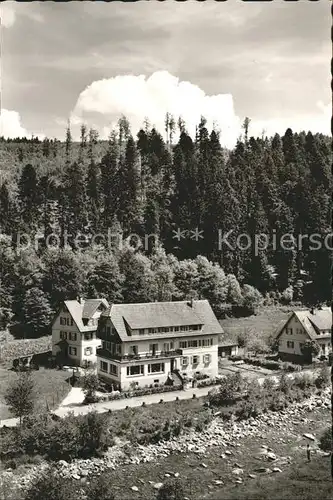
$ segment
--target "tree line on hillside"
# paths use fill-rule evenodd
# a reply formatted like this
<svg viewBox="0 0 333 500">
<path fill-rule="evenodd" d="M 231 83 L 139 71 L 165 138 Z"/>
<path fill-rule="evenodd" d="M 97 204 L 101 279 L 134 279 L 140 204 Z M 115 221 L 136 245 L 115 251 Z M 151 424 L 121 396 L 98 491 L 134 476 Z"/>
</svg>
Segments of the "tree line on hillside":
<svg viewBox="0 0 333 500">
<path fill-rule="evenodd" d="M 75 252 L 71 249 L 54 248 L 43 251 L 40 256 L 31 248 L 17 253 L 12 249 L 10 238 L 3 236 L 0 240 L 1 279 L 0 286 L 0 320 L 2 329 L 10 325 L 16 336 L 36 336 L 48 333 L 51 319 L 63 301 L 80 297 L 95 298 L 105 298 L 111 303 L 137 303 L 144 302 L 198 299 L 207 299 L 219 317 L 222 313 L 226 303 L 239 308 L 250 314 L 264 299 L 257 289 L 247 284 L 241 285 L 233 274 L 226 274 L 218 264 L 210 261 L 205 256 L 198 256 L 194 259 L 178 260 L 173 254 L 167 254 L 161 246 L 157 247 L 149 257 L 126 244 L 120 249 L 110 252 L 101 247 Z"/>
<path fill-rule="evenodd" d="M 136 138 L 132 136 L 129 123 L 124 116 L 110 135 L 108 142 L 99 141 L 97 132 L 82 126 L 80 144 L 73 142 L 70 127 L 67 128 L 65 144 L 47 139 L 26 144 L 1 143 L 24 157 L 12 174 L 6 171 L 6 179 L 0 187 L 0 217 L 2 233 L 11 237 L 13 249 L 17 246 L 18 234 L 41 237 L 37 255 L 43 262 L 47 238 L 57 234 L 60 247 L 70 246 L 74 253 L 89 251 L 92 235 L 110 232 L 127 236 L 134 233 L 144 239 L 144 235 L 156 235 L 157 239 L 149 239 L 149 246 L 138 256 L 150 258 L 161 245 L 167 254 L 187 263 L 200 255 L 220 265 L 226 275 L 233 275 L 239 284 L 254 286 L 262 295 L 271 292 L 280 294 L 287 290 L 292 299 L 312 304 L 325 302 L 331 299 L 330 266 L 331 252 L 323 245 L 317 250 L 306 237 L 294 248 L 282 248 L 278 243 L 282 235 L 317 235 L 322 242 L 330 231 L 330 193 L 331 187 L 329 138 L 320 134 L 294 133 L 288 128 L 283 136 L 249 138 L 249 120 L 244 121 L 244 138 L 239 140 L 233 150 L 227 151 L 221 147 L 219 131 L 209 130 L 203 117 L 198 125 L 195 138 L 191 138 L 182 119 L 178 120 L 179 139 L 175 141 L 175 119 L 168 113 L 165 123 L 165 139 L 146 121 Z M 268 236 L 267 248 L 254 248 L 255 235 L 263 233 Z M 77 250 L 73 235 L 81 235 L 87 239 Z M 222 238 L 229 234 L 226 244 Z M 246 234 L 241 241 L 237 237 Z"/>
</svg>

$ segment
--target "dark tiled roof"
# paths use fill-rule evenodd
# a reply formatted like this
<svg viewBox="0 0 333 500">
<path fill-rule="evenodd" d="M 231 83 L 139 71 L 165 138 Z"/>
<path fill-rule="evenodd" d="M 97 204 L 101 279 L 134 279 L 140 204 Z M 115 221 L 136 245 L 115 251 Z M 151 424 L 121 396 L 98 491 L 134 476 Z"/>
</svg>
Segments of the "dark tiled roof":
<svg viewBox="0 0 333 500">
<path fill-rule="evenodd" d="M 72 317 L 80 332 L 92 331 L 96 330 L 96 326 L 85 326 L 83 323 L 83 318 L 91 318 L 101 303 L 104 303 L 107 308 L 109 303 L 104 299 L 89 299 L 81 303 L 76 300 L 69 300 L 64 302 L 64 303 Z M 90 316 L 83 316 L 85 305 L 86 307 L 86 314 L 90 314 Z"/>
<path fill-rule="evenodd" d="M 132 337 L 127 334 L 126 323 L 133 329 L 164 327 L 192 325 L 203 325 L 201 332 L 195 331 L 191 332 L 200 335 L 205 335 L 223 333 L 223 330 L 216 318 L 207 300 L 196 300 L 191 303 L 187 301 L 161 302 L 157 302 L 136 304 L 113 304 L 110 309 L 102 313 L 103 316 L 109 316 L 122 341 L 131 340 Z M 140 336 L 141 340 L 147 336 Z M 177 331 L 172 335 L 177 336 Z"/>
</svg>

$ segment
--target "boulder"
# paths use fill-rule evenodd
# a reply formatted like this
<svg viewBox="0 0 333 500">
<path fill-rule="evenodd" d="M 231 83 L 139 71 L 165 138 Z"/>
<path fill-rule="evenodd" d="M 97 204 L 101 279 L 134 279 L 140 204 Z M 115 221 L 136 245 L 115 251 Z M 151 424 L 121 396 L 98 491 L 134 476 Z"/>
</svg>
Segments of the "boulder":
<svg viewBox="0 0 333 500">
<path fill-rule="evenodd" d="M 139 491 L 138 487 L 136 486 L 132 486 L 131 489 L 132 491 L 137 492 Z"/>
<path fill-rule="evenodd" d="M 163 483 L 159 482 L 157 484 L 156 482 L 153 486 L 153 487 L 155 490 L 159 490 L 161 487 L 162 489 Z"/>
<path fill-rule="evenodd" d="M 235 468 L 232 470 L 232 474 L 237 475 L 242 475 L 244 473 L 243 469 L 239 468 Z"/>
<path fill-rule="evenodd" d="M 314 435 L 309 433 L 304 433 L 303 436 L 304 437 L 312 441 L 316 441 L 314 440 L 316 439 Z"/>
</svg>

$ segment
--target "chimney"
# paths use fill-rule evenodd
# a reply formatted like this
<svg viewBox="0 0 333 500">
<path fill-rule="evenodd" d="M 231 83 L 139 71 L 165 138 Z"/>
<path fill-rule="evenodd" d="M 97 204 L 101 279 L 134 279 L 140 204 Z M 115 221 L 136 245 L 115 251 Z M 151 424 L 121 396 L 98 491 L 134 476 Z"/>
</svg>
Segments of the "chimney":
<svg viewBox="0 0 333 500">
<path fill-rule="evenodd" d="M 194 304 L 193 296 L 188 303 L 188 304 L 192 309 L 193 307 L 193 302 Z"/>
<path fill-rule="evenodd" d="M 78 296 L 77 299 L 77 301 L 81 304 L 79 305 L 83 305 L 85 301 L 84 300 L 82 297 Z"/>
<path fill-rule="evenodd" d="M 311 307 L 310 312 L 312 315 L 315 315 L 315 311 L 314 307 Z"/>
</svg>

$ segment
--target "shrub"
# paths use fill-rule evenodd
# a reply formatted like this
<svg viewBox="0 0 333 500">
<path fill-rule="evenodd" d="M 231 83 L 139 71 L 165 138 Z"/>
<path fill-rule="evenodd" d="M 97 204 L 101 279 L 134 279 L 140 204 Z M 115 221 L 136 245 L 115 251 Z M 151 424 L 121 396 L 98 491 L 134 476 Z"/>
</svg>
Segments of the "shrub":
<svg viewBox="0 0 333 500">
<path fill-rule="evenodd" d="M 14 428 L 9 430 L 7 436 L 5 435 L 1 443 L 1 458 L 6 459 L 13 458 L 22 454 L 26 454 L 32 456 L 37 454 L 51 460 L 57 460 L 61 459 L 70 461 L 76 458 L 87 458 L 93 456 L 98 456 L 112 444 L 112 439 L 107 433 L 106 416 L 90 413 L 86 415 L 77 417 L 70 415 L 58 421 L 54 421 L 48 414 L 35 416 L 24 420 L 21 430 Z"/>
<path fill-rule="evenodd" d="M 282 392 L 278 391 L 274 391 L 269 399 L 268 408 L 273 411 L 279 411 L 283 409 L 287 406 L 287 401 L 285 396 Z"/>
<path fill-rule="evenodd" d="M 111 490 L 112 479 L 110 478 L 110 474 L 104 472 L 101 476 L 95 477 L 91 480 L 89 485 L 85 489 L 86 500 L 114 500 L 115 498 L 114 494 Z"/>
<path fill-rule="evenodd" d="M 325 366 L 321 368 L 318 375 L 315 379 L 314 382 L 317 388 L 320 389 L 326 387 L 330 384 L 330 370 L 328 366 Z"/>
<path fill-rule="evenodd" d="M 270 378 L 266 377 L 263 382 L 262 387 L 263 391 L 266 393 L 271 394 L 271 392 L 275 389 L 276 385 L 274 380 Z"/>
<path fill-rule="evenodd" d="M 184 500 L 186 496 L 184 492 L 183 488 L 181 484 L 178 480 L 167 480 L 163 485 L 158 491 L 156 496 L 156 500 Z"/>
<path fill-rule="evenodd" d="M 107 417 L 102 414 L 98 414 L 95 412 L 91 412 L 77 420 L 77 426 L 79 437 L 79 456 L 85 458 L 98 455 L 107 450 L 108 446 L 112 444 L 110 436 L 107 435 Z"/>
<path fill-rule="evenodd" d="M 322 450 L 327 451 L 333 451 L 332 446 L 332 428 L 330 427 L 328 427 L 324 432 L 320 438 L 320 440 L 319 445 Z"/>
<path fill-rule="evenodd" d="M 31 485 L 25 496 L 25 500 L 67 500 L 82 497 L 81 489 L 74 481 L 67 478 L 62 478 L 52 469 L 45 472 L 35 481 Z"/>
<path fill-rule="evenodd" d="M 280 391 L 286 396 L 290 396 L 292 388 L 293 388 L 294 384 L 294 380 L 290 377 L 289 378 L 286 374 L 282 374 L 279 381 L 278 390 Z"/>
<path fill-rule="evenodd" d="M 245 384 L 244 380 L 239 372 L 227 376 L 220 380 L 219 391 L 214 391 L 209 394 L 209 403 L 217 406 L 224 405 L 229 405 L 234 403 L 238 394 L 245 389 Z"/>
<path fill-rule="evenodd" d="M 313 379 L 311 375 L 307 373 L 297 375 L 294 379 L 294 382 L 297 387 L 303 392 L 305 396 L 311 394 L 313 389 L 313 383 L 314 383 Z"/>
</svg>

